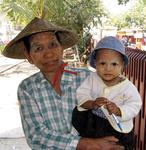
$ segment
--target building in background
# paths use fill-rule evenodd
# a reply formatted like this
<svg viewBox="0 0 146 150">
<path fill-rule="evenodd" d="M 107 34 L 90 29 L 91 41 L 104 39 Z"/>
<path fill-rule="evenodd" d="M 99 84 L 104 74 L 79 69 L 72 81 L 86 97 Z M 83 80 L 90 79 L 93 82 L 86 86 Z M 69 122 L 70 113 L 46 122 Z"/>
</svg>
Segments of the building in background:
<svg viewBox="0 0 146 150">
<path fill-rule="evenodd" d="M 146 50 L 146 30 L 137 28 L 133 28 L 129 29 L 124 29 L 117 31 L 117 35 L 122 41 L 125 37 L 127 40 L 126 46 L 133 48 L 144 50 Z"/>
<path fill-rule="evenodd" d="M 5 14 L 0 14 L 0 40 L 2 44 L 2 41 L 5 45 L 6 44 L 11 40 L 20 32 L 21 28 L 19 25 L 14 26 L 7 18 Z"/>
</svg>

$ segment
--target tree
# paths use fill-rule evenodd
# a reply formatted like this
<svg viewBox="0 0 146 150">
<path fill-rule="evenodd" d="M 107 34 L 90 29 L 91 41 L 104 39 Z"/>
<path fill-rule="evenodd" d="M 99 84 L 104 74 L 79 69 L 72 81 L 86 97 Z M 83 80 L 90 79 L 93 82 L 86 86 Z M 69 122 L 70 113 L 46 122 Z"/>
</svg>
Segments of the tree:
<svg viewBox="0 0 146 150">
<path fill-rule="evenodd" d="M 118 0 L 119 5 L 124 4 L 125 4 L 131 0 Z"/>
<path fill-rule="evenodd" d="M 95 25 L 97 25 L 97 23 L 102 23 L 101 17 L 102 18 L 106 16 L 107 16 L 105 9 L 102 4 L 103 3 L 99 0 L 32 0 L 3 0 L 2 4 L 0 6 L 1 10 L 6 13 L 10 20 L 17 24 L 21 24 L 24 25 L 36 16 L 36 17 L 43 18 L 49 18 L 49 20 L 58 24 L 76 30 L 80 36 L 80 32 L 82 36 L 83 28 L 88 27 L 91 22 Z M 128 2 L 130 0 L 118 0 L 119 4 L 124 4 Z"/>
<path fill-rule="evenodd" d="M 110 22 L 114 23 L 112 24 L 118 27 L 118 29 L 121 29 L 125 27 L 128 28 L 134 27 L 141 28 L 146 28 L 146 4 L 143 3 L 142 0 L 138 1 L 140 0 L 137 0 L 137 2 L 135 6 L 136 7 L 133 7 L 123 14 L 119 16 L 112 18 L 112 21 Z M 143 0 L 145 1 L 146 1 L 146 0 Z"/>
<path fill-rule="evenodd" d="M 20 24 L 23 26 L 27 23 L 33 18 L 36 17 L 48 19 L 52 22 L 56 23 L 57 24 L 76 31 L 80 37 L 83 37 L 83 33 L 85 28 L 90 28 L 90 23 L 92 22 L 96 26 L 99 22 L 101 25 L 101 18 L 105 16 L 106 16 L 106 12 L 104 11 L 102 3 L 98 0 L 32 0 L 4 0 L 3 1 L 0 7 L 2 11 L 6 13 L 10 20 L 16 24 Z M 82 44 L 83 46 L 83 39 L 79 42 L 81 46 Z M 82 50 L 82 46 L 81 47 Z"/>
<path fill-rule="evenodd" d="M 3 0 L 3 2 L 1 6 L 1 10 L 6 13 L 10 20 L 18 24 L 18 23 L 24 25 L 31 20 L 31 19 L 35 17 L 44 18 L 49 18 L 49 20 L 58 24 L 59 25 L 65 26 L 68 28 L 76 30 L 79 34 L 83 32 L 83 28 L 88 26 L 90 22 L 95 22 L 94 18 L 98 18 L 98 23 L 102 22 L 101 21 L 100 18 L 106 15 L 106 14 L 103 8 L 102 3 L 100 3 L 100 0 L 32 0 L 25 0 L 27 1 L 21 0 Z"/>
<path fill-rule="evenodd" d="M 36 17 L 49 19 L 51 21 L 57 24 L 68 28 L 76 31 L 80 37 L 83 37 L 83 33 L 85 28 L 90 30 L 90 25 L 92 24 L 96 27 L 99 23 L 102 27 L 102 18 L 104 18 L 108 16 L 105 9 L 102 4 L 101 0 L 32 0 L 3 0 L 2 4 L 0 6 L 1 10 L 6 13 L 10 20 L 14 22 L 14 24 L 19 24 L 24 25 L 29 22 L 32 18 Z M 120 5 L 121 4 L 125 3 L 129 0 L 118 0 Z M 79 42 L 83 43 L 83 40 Z"/>
</svg>

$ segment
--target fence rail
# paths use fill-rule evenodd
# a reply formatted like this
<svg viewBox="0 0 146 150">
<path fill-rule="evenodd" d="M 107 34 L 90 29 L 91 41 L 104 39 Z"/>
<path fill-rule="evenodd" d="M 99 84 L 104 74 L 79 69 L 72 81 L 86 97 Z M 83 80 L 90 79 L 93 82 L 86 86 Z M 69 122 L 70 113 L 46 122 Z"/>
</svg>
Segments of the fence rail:
<svg viewBox="0 0 146 150">
<path fill-rule="evenodd" d="M 135 139 L 135 143 L 134 150 L 146 150 L 146 51 L 142 51 L 137 49 L 132 49 L 127 47 L 126 50 L 126 54 L 128 55 L 129 59 L 129 64 L 127 68 L 126 68 L 124 73 L 129 79 L 130 80 L 134 83 L 138 90 L 141 96 L 143 105 L 142 104 L 142 108 L 139 114 L 134 120 L 134 125 Z"/>
</svg>

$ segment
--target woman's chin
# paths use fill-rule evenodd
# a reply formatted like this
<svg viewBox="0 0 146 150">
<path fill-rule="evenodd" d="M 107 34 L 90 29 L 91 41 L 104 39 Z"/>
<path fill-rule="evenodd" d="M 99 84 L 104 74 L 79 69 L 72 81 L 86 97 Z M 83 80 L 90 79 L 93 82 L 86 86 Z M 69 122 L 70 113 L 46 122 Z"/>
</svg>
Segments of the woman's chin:
<svg viewBox="0 0 146 150">
<path fill-rule="evenodd" d="M 41 72 L 47 73 L 51 73 L 56 72 L 56 69 L 54 68 L 49 68 L 51 69 L 46 69 Z"/>
</svg>

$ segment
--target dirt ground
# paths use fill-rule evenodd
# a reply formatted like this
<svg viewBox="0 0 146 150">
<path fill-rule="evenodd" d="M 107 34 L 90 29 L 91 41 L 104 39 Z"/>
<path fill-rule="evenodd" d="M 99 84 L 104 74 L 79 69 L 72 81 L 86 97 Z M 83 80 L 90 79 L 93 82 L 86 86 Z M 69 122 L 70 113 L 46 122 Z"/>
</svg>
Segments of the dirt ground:
<svg viewBox="0 0 146 150">
<path fill-rule="evenodd" d="M 28 146 L 24 137 L 24 134 L 22 129 L 20 116 L 19 113 L 19 108 L 17 98 L 17 94 L 16 96 L 18 84 L 25 78 L 34 73 L 38 70 L 27 62 L 23 60 L 18 60 L 10 59 L 0 56 L 0 94 L 0 121 L 0 150 L 31 150 Z M 15 67 L 10 67 L 13 65 Z"/>
</svg>

